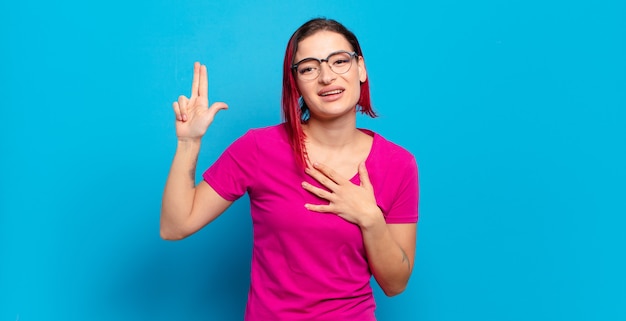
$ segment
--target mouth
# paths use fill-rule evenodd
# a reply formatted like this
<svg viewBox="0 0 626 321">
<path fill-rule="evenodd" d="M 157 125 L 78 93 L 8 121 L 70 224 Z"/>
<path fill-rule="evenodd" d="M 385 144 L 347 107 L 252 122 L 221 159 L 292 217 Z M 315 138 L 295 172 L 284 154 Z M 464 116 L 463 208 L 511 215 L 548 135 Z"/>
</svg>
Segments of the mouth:
<svg viewBox="0 0 626 321">
<path fill-rule="evenodd" d="M 337 90 L 333 90 L 320 93 L 320 96 L 324 96 L 322 97 L 333 95 L 342 93 L 345 90 L 339 89 L 335 89 Z"/>
</svg>

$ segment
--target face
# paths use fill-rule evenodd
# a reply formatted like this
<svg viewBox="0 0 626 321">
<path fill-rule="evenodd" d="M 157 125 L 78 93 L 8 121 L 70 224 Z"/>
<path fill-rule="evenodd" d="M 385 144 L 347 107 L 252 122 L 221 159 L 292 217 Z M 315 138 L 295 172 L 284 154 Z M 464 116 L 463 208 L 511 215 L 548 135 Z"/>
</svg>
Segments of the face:
<svg viewBox="0 0 626 321">
<path fill-rule="evenodd" d="M 327 62 L 323 62 L 320 66 L 320 72 L 318 78 L 311 80 L 302 80 L 296 74 L 296 80 L 300 93 L 309 109 L 311 119 L 330 119 L 350 114 L 354 115 L 355 108 L 360 96 L 360 84 L 367 79 L 364 63 L 361 57 L 352 58 L 350 70 L 342 74 L 338 74 L 331 70 Z M 298 62 L 309 57 L 321 59 L 326 59 L 332 52 L 343 51 L 351 52 L 355 50 L 342 34 L 329 31 L 320 31 L 305 38 L 299 42 L 294 62 Z"/>
</svg>

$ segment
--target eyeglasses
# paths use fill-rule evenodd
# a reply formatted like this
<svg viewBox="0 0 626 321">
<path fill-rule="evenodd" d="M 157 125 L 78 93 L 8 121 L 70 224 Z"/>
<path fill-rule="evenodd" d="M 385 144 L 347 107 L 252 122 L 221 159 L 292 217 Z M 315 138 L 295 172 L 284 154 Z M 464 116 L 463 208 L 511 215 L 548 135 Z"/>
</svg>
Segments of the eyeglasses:
<svg viewBox="0 0 626 321">
<path fill-rule="evenodd" d="M 326 62 L 332 71 L 337 74 L 343 74 L 349 71 L 351 67 L 353 58 L 357 57 L 356 52 L 338 51 L 332 53 L 325 59 L 320 59 L 311 57 L 303 59 L 291 66 L 292 69 L 296 71 L 297 76 L 302 80 L 313 80 L 317 78 L 321 71 L 321 63 Z"/>
</svg>

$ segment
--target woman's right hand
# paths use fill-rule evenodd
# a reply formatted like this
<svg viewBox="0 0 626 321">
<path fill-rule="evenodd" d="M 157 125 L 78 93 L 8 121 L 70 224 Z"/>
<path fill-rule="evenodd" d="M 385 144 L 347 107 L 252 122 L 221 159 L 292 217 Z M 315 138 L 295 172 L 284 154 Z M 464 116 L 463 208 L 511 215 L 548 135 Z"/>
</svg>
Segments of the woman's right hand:
<svg viewBox="0 0 626 321">
<path fill-rule="evenodd" d="M 173 107 L 176 117 L 176 134 L 179 140 L 200 140 L 212 122 L 216 114 L 219 110 L 229 108 L 226 104 L 222 102 L 213 103 L 209 108 L 208 103 L 208 83 L 207 70 L 205 65 L 201 65 L 199 62 L 195 62 L 191 94 L 189 98 L 181 94 L 177 101 L 173 103 Z"/>
</svg>

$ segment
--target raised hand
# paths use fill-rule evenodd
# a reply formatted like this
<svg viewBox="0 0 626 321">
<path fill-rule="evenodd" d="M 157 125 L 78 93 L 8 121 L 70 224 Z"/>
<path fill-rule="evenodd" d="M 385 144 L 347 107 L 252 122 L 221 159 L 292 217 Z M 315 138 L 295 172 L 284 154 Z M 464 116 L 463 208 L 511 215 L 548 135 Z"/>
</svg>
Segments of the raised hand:
<svg viewBox="0 0 626 321">
<path fill-rule="evenodd" d="M 326 165 L 316 164 L 306 169 L 306 173 L 315 179 L 328 189 L 329 191 L 319 188 L 305 182 L 302 183 L 302 187 L 309 192 L 321 198 L 328 200 L 330 204 L 324 205 L 305 204 L 306 208 L 312 211 L 324 213 L 333 213 L 352 223 L 362 226 L 367 225 L 382 218 L 382 213 L 376 202 L 373 187 L 371 183 L 364 163 L 361 163 L 358 169 L 360 181 L 360 185 L 353 184 L 350 180 L 340 176 L 333 170 Z"/>
<path fill-rule="evenodd" d="M 173 104 L 173 108 L 176 116 L 176 134 L 179 140 L 200 140 L 212 122 L 217 112 L 228 107 L 225 103 L 221 102 L 213 103 L 209 108 L 208 101 L 208 83 L 207 70 L 205 65 L 201 65 L 199 62 L 195 62 L 191 92 L 191 96 L 188 98 L 182 94 Z"/>
</svg>

